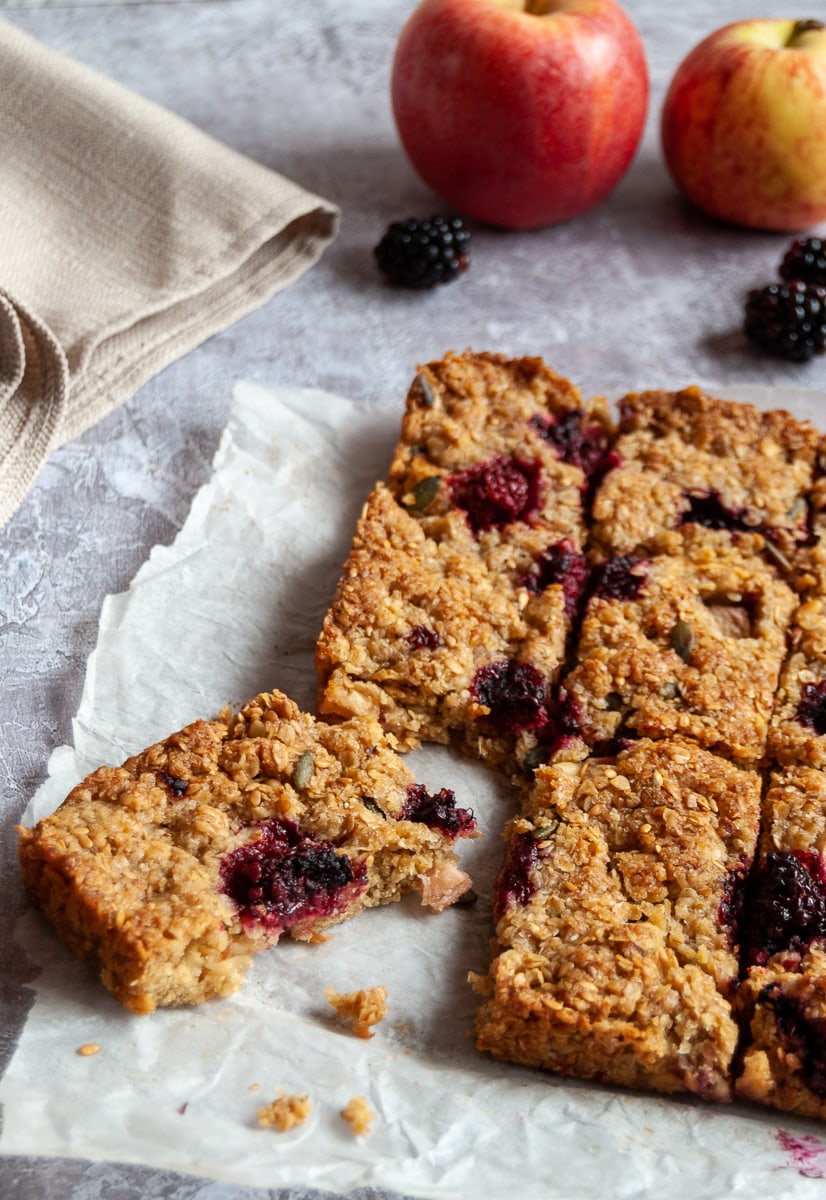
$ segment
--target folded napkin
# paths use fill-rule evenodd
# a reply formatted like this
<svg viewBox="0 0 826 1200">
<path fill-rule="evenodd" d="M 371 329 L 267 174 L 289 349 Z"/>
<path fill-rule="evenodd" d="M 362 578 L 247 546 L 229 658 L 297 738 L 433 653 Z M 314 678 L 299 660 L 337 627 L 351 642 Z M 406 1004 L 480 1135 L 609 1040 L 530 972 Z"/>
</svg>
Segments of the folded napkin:
<svg viewBox="0 0 826 1200">
<path fill-rule="evenodd" d="M 48 49 L 6 21 L 0 20 L 0 377 L 0 526 L 15 511 L 51 449 L 79 434 L 127 398 L 162 367 L 264 302 L 315 262 L 336 231 L 335 207 L 273 172 L 222 145 L 182 119 L 78 63 Z"/>
</svg>

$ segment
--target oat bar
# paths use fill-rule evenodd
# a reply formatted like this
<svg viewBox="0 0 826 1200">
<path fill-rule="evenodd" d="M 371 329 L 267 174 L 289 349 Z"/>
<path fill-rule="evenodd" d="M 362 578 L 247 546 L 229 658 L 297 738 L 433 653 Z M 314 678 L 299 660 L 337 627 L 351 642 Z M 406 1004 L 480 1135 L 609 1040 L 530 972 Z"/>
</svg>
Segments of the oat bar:
<svg viewBox="0 0 826 1200">
<path fill-rule="evenodd" d="M 597 747 L 623 738 L 684 736 L 717 753 L 747 762 L 759 762 L 763 755 L 775 691 L 786 648 L 786 627 L 796 603 L 794 594 L 762 556 L 745 556 L 736 545 L 712 546 L 701 536 L 685 538 L 681 554 L 652 556 L 619 555 L 596 568 L 576 650 L 575 665 L 562 682 L 558 750 L 565 757 L 576 757 L 576 746 Z"/>
<path fill-rule="evenodd" d="M 812 483 L 820 437 L 814 427 L 782 411 L 764 412 L 753 406 L 712 398 L 694 386 L 678 392 L 655 391 L 629 395 L 621 401 L 619 435 L 612 449 L 619 466 L 608 474 L 594 498 L 591 548 L 599 558 L 645 552 L 665 532 L 696 526 L 706 530 L 711 541 L 718 544 L 726 538 L 743 544 L 749 552 L 762 549 L 777 562 L 786 563 L 808 535 L 806 494 Z"/>
<path fill-rule="evenodd" d="M 27 892 L 73 951 L 97 963 L 103 982 L 123 1005 L 141 1014 L 160 1006 L 194 1003 L 236 991 L 254 953 L 275 942 L 284 931 L 301 940 L 314 940 L 329 926 L 369 906 L 390 902 L 415 889 L 434 910 L 447 906 L 468 889 L 470 880 L 457 866 L 454 839 L 475 833 L 475 821 L 446 788 L 432 796 L 413 777 L 374 721 L 319 724 L 279 692 L 260 696 L 216 721 L 198 721 L 117 767 L 102 767 L 77 786 L 54 814 L 20 833 L 20 859 Z"/>
<path fill-rule="evenodd" d="M 683 741 L 641 741 L 613 758 L 540 767 L 520 817 L 510 827 L 506 861 L 496 889 L 497 953 L 488 976 L 474 981 L 484 997 L 477 1024 L 478 1045 L 498 1057 L 588 1078 L 665 1091 L 687 1090 L 717 1101 L 730 1099 L 729 1071 L 738 1036 L 730 1005 L 737 979 L 736 931 L 731 916 L 732 899 L 750 865 L 756 843 L 760 800 L 760 777 Z"/>
<path fill-rule="evenodd" d="M 494 766 L 510 768 L 529 753 L 548 726 L 551 690 L 560 673 L 587 573 L 584 555 L 586 497 L 592 480 L 606 468 L 610 427 L 603 402 L 585 403 L 575 388 L 535 359 L 507 360 L 499 356 L 465 354 L 422 367 L 408 395 L 402 433 L 387 483 L 369 497 L 317 648 L 320 711 L 326 715 L 378 717 L 406 748 L 423 740 L 456 741 Z"/>
<path fill-rule="evenodd" d="M 773 774 L 765 799 L 759 866 L 750 879 L 744 912 L 741 918 L 745 976 L 737 998 L 744 1029 L 742 1065 L 735 1087 L 738 1096 L 804 1115 L 826 1118 L 826 859 L 826 774 L 808 766 L 789 766 Z"/>
</svg>

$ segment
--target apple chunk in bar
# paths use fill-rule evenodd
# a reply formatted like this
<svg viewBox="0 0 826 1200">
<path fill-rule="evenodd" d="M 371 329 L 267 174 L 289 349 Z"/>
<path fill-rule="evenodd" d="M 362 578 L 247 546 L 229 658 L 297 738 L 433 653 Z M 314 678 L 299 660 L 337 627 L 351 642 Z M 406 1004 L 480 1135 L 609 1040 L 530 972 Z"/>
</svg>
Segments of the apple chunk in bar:
<svg viewBox="0 0 826 1200">
<path fill-rule="evenodd" d="M 76 787 L 53 815 L 20 832 L 19 857 L 28 894 L 74 953 L 97 963 L 104 984 L 125 1007 L 144 1014 L 161 1005 L 193 1004 L 237 990 L 254 953 L 275 943 L 285 931 L 300 940 L 316 940 L 331 925 L 370 906 L 397 900 L 406 891 L 419 890 L 423 903 L 438 911 L 459 898 L 471 886 L 452 849 L 456 838 L 475 835 L 475 819 L 446 788 L 431 796 L 413 777 L 374 721 L 349 721 L 332 727 L 315 721 L 280 693 L 269 693 L 214 721 L 198 721 L 117 767 L 101 767 Z"/>
<path fill-rule="evenodd" d="M 605 479 L 594 497 L 591 542 L 600 558 L 664 549 L 670 553 L 679 552 L 682 533 L 688 529 L 704 529 L 710 542 L 725 548 L 726 543 L 742 546 L 746 554 L 760 551 L 785 571 L 792 572 L 795 552 L 809 538 L 807 493 L 813 482 L 820 436 L 814 426 L 783 411 L 765 412 L 753 406 L 712 398 L 694 386 L 676 393 L 657 391 L 629 395 L 620 402 L 619 433 L 613 449 L 620 464 Z"/>
<path fill-rule="evenodd" d="M 602 401 L 586 403 L 574 387 L 536 359 L 508 360 L 496 355 L 450 355 L 421 369 L 408 395 L 401 436 L 386 485 L 380 485 L 368 499 L 317 647 L 321 713 L 340 716 L 362 714 L 376 717 L 408 748 L 423 740 L 454 741 L 495 766 L 510 769 L 531 754 L 550 722 L 551 690 L 561 671 L 587 573 L 584 555 L 586 501 L 591 487 L 610 465 L 610 424 Z"/>
<path fill-rule="evenodd" d="M 744 1028 L 744 1050 L 736 1090 L 737 1096 L 803 1115 L 826 1118 L 826 859 L 826 774 L 809 766 L 787 766 L 773 773 L 763 804 L 764 814 L 759 863 L 750 883 L 741 928 L 746 974 L 737 997 Z"/>
<path fill-rule="evenodd" d="M 709 749 L 744 762 L 758 762 L 763 757 L 775 690 L 786 650 L 786 627 L 797 597 L 761 555 L 746 556 L 734 544 L 711 546 L 699 530 L 685 536 L 682 554 L 653 556 L 619 555 L 596 567 L 577 645 L 575 664 L 563 682 L 554 754 L 574 758 L 592 748 L 599 752 L 638 737 L 686 737 Z"/>
<path fill-rule="evenodd" d="M 688 1091 L 716 1101 L 730 1100 L 730 1069 L 738 1034 L 731 1003 L 737 980 L 736 910 L 756 844 L 760 806 L 760 776 L 686 742 L 643 740 L 612 758 L 539 767 L 521 816 L 511 824 L 505 864 L 496 889 L 497 952 L 488 975 L 472 979 L 484 998 L 477 1022 L 477 1045 L 497 1057 L 580 1077 L 669 1092 Z"/>
</svg>

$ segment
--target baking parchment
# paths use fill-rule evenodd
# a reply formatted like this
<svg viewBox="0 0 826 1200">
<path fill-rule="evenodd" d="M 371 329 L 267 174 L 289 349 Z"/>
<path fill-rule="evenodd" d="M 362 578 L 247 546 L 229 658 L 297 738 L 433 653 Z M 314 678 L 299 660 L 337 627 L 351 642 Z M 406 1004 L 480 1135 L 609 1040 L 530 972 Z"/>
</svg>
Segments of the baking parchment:
<svg viewBox="0 0 826 1200">
<path fill-rule="evenodd" d="M 826 1186 L 826 1135 L 820 1125 L 746 1107 L 719 1108 L 570 1081 L 490 1060 L 476 1051 L 470 1038 L 475 1004 L 466 973 L 486 968 L 492 926 L 488 896 L 501 854 L 500 830 L 511 810 L 508 795 L 485 771 L 439 746 L 409 756 L 416 775 L 430 787 L 452 786 L 460 804 L 474 807 L 486 835 L 461 849 L 481 898 L 476 906 L 432 915 L 413 898 L 337 927 L 323 945 L 283 942 L 257 958 L 241 992 L 227 1000 L 138 1018 L 122 1010 L 31 910 L 20 921 L 16 937 L 36 966 L 35 1000 L 0 1090 L 5 1115 L 0 1152 L 136 1162 L 242 1184 L 312 1186 L 342 1193 L 363 1186 L 392 1188 L 413 1196 L 494 1200 L 590 1200 L 633 1197 L 714 1200 L 724 1196 L 821 1197 Z M 105 599 L 71 746 L 54 751 L 48 777 L 23 816 L 27 825 L 54 809 L 76 782 L 102 762 L 116 763 L 194 719 L 276 686 L 310 709 L 314 703 L 313 647 L 364 499 L 375 480 L 384 476 L 398 428 L 399 413 L 366 409 L 330 394 L 240 383 L 209 483 L 197 495 L 185 525 L 171 547 L 156 547 L 126 593 Z M 389 990 L 389 1012 L 370 1040 L 357 1039 L 337 1025 L 323 995 L 326 986 L 344 991 L 382 984 Z M 284 1134 L 257 1126 L 256 1110 L 280 1090 L 309 1094 L 314 1108 L 306 1125 Z M 822 423 L 826 395 L 729 386 L 724 394 L 768 406 L 782 405 Z M 338 1113 L 353 1095 L 365 1095 L 377 1115 L 370 1135 L 356 1139 Z M 83 1058 L 77 1048 L 98 1043 L 101 1052 Z"/>
</svg>

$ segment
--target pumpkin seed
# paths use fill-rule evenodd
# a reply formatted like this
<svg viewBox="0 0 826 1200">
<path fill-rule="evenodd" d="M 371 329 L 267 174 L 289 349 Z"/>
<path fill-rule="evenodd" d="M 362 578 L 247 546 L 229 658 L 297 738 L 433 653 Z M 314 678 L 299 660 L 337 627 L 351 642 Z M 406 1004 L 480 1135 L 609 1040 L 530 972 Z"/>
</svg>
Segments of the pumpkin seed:
<svg viewBox="0 0 826 1200">
<path fill-rule="evenodd" d="M 437 401 L 437 395 L 432 385 L 427 377 L 420 373 L 416 377 L 416 383 L 418 387 L 423 405 L 428 408 L 435 408 Z"/>
<path fill-rule="evenodd" d="M 311 752 L 307 750 L 301 754 L 296 763 L 293 774 L 293 786 L 299 791 L 306 788 L 314 772 L 314 760 Z"/>
<path fill-rule="evenodd" d="M 408 506 L 412 511 L 420 511 L 428 507 L 438 495 L 441 477 L 435 474 L 422 479 L 411 489 L 412 501 Z"/>
<path fill-rule="evenodd" d="M 794 520 L 805 510 L 806 502 L 802 496 L 798 496 L 794 501 L 787 513 L 787 517 L 792 520 Z"/>
<path fill-rule="evenodd" d="M 534 840 L 539 841 L 549 840 L 556 832 L 559 827 L 560 822 L 557 820 L 553 820 L 534 830 Z"/>
<path fill-rule="evenodd" d="M 681 695 L 679 686 L 677 682 L 672 680 L 664 683 L 661 689 L 661 696 L 665 699 L 677 699 Z"/>
<path fill-rule="evenodd" d="M 526 774 L 531 774 L 547 760 L 547 747 L 536 745 L 527 751 L 522 760 L 522 768 Z"/>
<path fill-rule="evenodd" d="M 680 620 L 674 624 L 671 632 L 670 643 L 672 648 L 684 661 L 688 660 L 693 650 L 695 639 L 692 627 L 686 621 Z"/>
<path fill-rule="evenodd" d="M 606 700 L 606 709 L 611 712 L 620 712 L 625 706 L 624 700 L 621 694 L 615 691 L 607 693 Z"/>
<path fill-rule="evenodd" d="M 765 549 L 767 554 L 771 558 L 785 571 L 791 571 L 792 567 L 790 562 L 783 552 L 770 540 L 766 539 L 765 544 Z"/>
<path fill-rule="evenodd" d="M 372 798 L 367 797 L 361 802 L 370 810 L 385 819 L 386 819 L 386 815 L 378 805 Z"/>
</svg>

